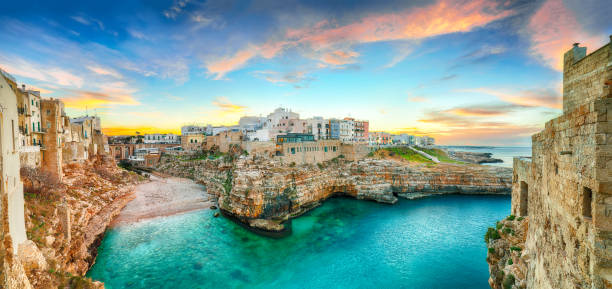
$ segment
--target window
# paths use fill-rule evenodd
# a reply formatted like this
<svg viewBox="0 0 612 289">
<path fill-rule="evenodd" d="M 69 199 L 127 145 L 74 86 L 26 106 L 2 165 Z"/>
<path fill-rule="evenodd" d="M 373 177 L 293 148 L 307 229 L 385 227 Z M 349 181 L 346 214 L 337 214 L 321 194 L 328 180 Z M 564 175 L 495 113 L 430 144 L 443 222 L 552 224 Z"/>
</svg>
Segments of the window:
<svg viewBox="0 0 612 289">
<path fill-rule="evenodd" d="M 40 126 L 40 122 L 36 123 L 38 124 L 38 131 L 40 132 L 41 131 Z"/>
<path fill-rule="evenodd" d="M 582 205 L 582 213 L 584 217 L 589 219 L 592 218 L 592 190 L 589 188 L 585 187 L 583 188 Z"/>
<path fill-rule="evenodd" d="M 526 182 L 522 181 L 521 180 L 520 187 L 520 196 L 519 211 L 519 215 L 522 216 L 527 216 L 528 214 L 528 186 Z"/>
<path fill-rule="evenodd" d="M 324 148 L 324 152 L 328 152 L 328 148 L 326 145 Z"/>
<path fill-rule="evenodd" d="M 193 139 L 190 139 L 190 143 L 193 143 Z"/>
<path fill-rule="evenodd" d="M 291 153 L 294 154 L 295 154 L 295 148 L 291 148 Z"/>
<path fill-rule="evenodd" d="M 31 105 L 34 105 L 34 101 L 32 99 L 31 101 Z"/>
</svg>

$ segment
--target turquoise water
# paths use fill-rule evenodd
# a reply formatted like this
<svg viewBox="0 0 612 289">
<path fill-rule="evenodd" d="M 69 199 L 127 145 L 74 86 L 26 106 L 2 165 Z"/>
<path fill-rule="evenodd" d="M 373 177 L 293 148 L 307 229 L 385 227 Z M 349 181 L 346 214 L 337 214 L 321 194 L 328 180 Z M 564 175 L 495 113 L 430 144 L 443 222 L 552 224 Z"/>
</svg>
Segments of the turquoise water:
<svg viewBox="0 0 612 289">
<path fill-rule="evenodd" d="M 513 167 L 513 157 L 520 157 L 531 156 L 532 151 L 531 147 L 508 147 L 486 146 L 446 146 L 445 148 L 450 150 L 471 152 L 492 153 L 492 158 L 497 158 L 503 160 L 503 163 L 498 163 L 484 164 L 486 165 L 506 167 Z"/>
<path fill-rule="evenodd" d="M 293 221 L 293 235 L 282 239 L 271 239 L 256 235 L 222 217 L 214 218 L 211 209 L 145 221 L 108 230 L 99 250 L 97 261 L 88 274 L 92 279 L 104 281 L 108 289 L 127 288 L 392 288 L 488 288 L 488 267 L 486 261 L 486 248 L 483 238 L 486 228 L 509 213 L 510 207 L 510 196 L 443 195 L 414 200 L 400 200 L 395 206 L 344 198 L 334 198 L 326 201 L 324 205 Z"/>
</svg>

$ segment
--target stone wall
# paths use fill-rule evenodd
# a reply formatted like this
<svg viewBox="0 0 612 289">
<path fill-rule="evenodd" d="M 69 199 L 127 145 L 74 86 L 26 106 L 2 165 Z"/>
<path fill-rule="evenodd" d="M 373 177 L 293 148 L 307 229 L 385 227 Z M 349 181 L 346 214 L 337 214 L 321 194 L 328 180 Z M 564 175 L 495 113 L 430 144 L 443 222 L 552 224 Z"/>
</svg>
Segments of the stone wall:
<svg viewBox="0 0 612 289">
<path fill-rule="evenodd" d="M 61 116 L 63 108 L 63 104 L 57 99 L 43 99 L 41 102 L 41 124 L 46 131 L 46 132 L 43 136 L 42 161 L 43 159 L 42 169 L 49 172 L 55 176 L 60 180 L 63 176 L 62 169 L 62 151 L 60 135 L 60 130 L 63 126 L 63 122 L 61 122 Z"/>
<path fill-rule="evenodd" d="M 26 146 L 20 148 L 19 153 L 20 159 L 20 163 L 21 167 L 39 168 L 42 162 L 40 148 L 39 146 Z"/>
<path fill-rule="evenodd" d="M 330 160 L 341 155 L 341 143 L 337 140 L 319 140 L 319 141 L 291 143 L 284 143 L 277 145 L 277 154 L 282 162 L 288 164 L 294 163 L 295 164 L 315 164 Z"/>
<path fill-rule="evenodd" d="M 563 89 L 563 109 L 564 113 L 572 111 L 580 105 L 589 103 L 605 95 L 604 90 L 610 88 L 603 85 L 609 72 L 608 68 L 612 60 L 612 54 L 610 51 L 610 43 L 600 48 L 587 56 L 577 60 L 574 51 L 580 49 L 581 47 L 576 46 L 564 54 Z"/>
<path fill-rule="evenodd" d="M 343 144 L 345 143 L 341 144 L 341 153 L 347 160 L 354 161 L 360 160 L 364 158 L 371 152 L 375 149 L 364 144 Z"/>
<path fill-rule="evenodd" d="M 245 141 L 242 145 L 245 150 L 251 155 L 269 157 L 275 154 L 276 148 L 276 144 L 272 141 Z"/>
<path fill-rule="evenodd" d="M 612 288 L 612 143 L 610 128 L 612 117 L 612 94 L 610 88 L 612 81 L 612 46 L 608 44 L 578 61 L 574 61 L 575 47 L 565 54 L 564 81 L 564 114 L 546 123 L 544 130 L 532 136 L 532 159 L 514 159 L 512 214 L 529 217 L 529 225 L 522 258 L 527 260 L 526 288 L 590 288 L 594 289 Z"/>
</svg>

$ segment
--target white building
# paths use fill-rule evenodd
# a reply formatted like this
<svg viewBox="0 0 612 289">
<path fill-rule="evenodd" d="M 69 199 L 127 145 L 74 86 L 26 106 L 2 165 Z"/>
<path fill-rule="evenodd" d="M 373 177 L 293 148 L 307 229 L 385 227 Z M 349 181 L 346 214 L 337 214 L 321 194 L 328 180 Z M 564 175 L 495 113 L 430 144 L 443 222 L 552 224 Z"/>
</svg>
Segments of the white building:
<svg viewBox="0 0 612 289">
<path fill-rule="evenodd" d="M 331 139 L 331 134 L 330 121 L 321 117 L 314 117 L 306 120 L 307 126 L 307 133 L 314 135 L 314 139 L 316 140 Z"/>
<path fill-rule="evenodd" d="M 255 131 L 262 128 L 267 119 L 266 117 L 250 116 L 244 116 L 240 118 L 238 125 L 242 130 L 246 132 Z"/>
<path fill-rule="evenodd" d="M 430 147 L 434 145 L 435 145 L 435 139 L 431 137 L 426 136 L 422 136 L 420 137 L 416 137 L 415 140 L 415 145 L 421 147 Z"/>
<path fill-rule="evenodd" d="M 339 138 L 341 142 L 346 143 L 350 143 L 355 141 L 355 134 L 354 132 L 355 128 L 355 124 L 353 120 L 340 120 L 339 127 Z"/>
<path fill-rule="evenodd" d="M 198 134 L 205 134 L 207 130 L 207 127 L 203 126 L 190 125 L 186 125 L 181 127 L 181 135 Z"/>
<path fill-rule="evenodd" d="M 259 129 L 254 132 L 246 133 L 248 140 L 267 141 L 275 139 L 277 135 L 292 132 L 302 132 L 305 130 L 305 126 L 298 122 L 299 118 L 299 114 L 291 111 L 285 108 L 277 108 L 267 116 L 261 129 Z"/>
<path fill-rule="evenodd" d="M 155 133 L 157 134 L 145 134 L 143 140 L 145 144 L 180 144 L 180 138 L 178 135 L 170 133 L 168 134 L 159 134 Z"/>
<path fill-rule="evenodd" d="M 15 91 L 17 89 L 15 80 L 7 73 L 0 69 L 0 181 L 0 205 L 2 205 L 3 214 L 8 217 L 5 224 L 0 233 L 11 235 L 13 253 L 17 253 L 20 244 L 27 240 L 25 227 L 24 208 L 24 199 L 23 184 L 20 177 L 20 160 L 19 151 L 21 144 L 18 137 L 19 131 L 18 122 L 17 99 Z M 3 230 L 8 228 L 8 232 Z"/>
</svg>

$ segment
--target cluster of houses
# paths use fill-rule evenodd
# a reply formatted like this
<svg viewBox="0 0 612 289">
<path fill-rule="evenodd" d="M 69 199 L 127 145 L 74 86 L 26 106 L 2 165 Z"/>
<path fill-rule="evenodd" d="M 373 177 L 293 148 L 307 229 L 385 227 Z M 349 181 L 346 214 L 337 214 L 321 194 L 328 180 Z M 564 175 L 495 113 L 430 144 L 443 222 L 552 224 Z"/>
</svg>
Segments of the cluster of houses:
<svg viewBox="0 0 612 289">
<path fill-rule="evenodd" d="M 101 130 L 100 118 L 96 116 L 85 116 L 73 118 L 66 115 L 63 102 L 57 99 L 41 97 L 39 91 L 29 89 L 24 85 L 19 86 L 14 78 L 6 72 L 0 69 L 0 74 L 6 84 L 3 88 L 3 104 L 1 108 L 3 114 L 15 109 L 17 119 L 12 119 L 10 124 L 13 131 L 11 135 L 15 151 L 19 153 L 20 167 L 38 168 L 51 173 L 59 179 L 62 179 L 62 164 L 84 161 L 96 155 L 105 153 L 106 148 L 106 139 Z"/>
<path fill-rule="evenodd" d="M 181 127 L 181 135 L 171 134 L 151 134 L 110 137 L 109 142 L 111 154 L 118 160 L 128 160 L 139 166 L 155 166 L 162 152 L 179 153 L 210 150 L 228 152 L 233 146 L 252 154 L 260 154 L 277 157 L 296 163 L 316 163 L 340 156 L 358 158 L 381 146 L 398 145 L 413 145 L 423 147 L 434 146 L 435 139 L 427 136 L 416 136 L 405 134 L 392 134 L 385 132 L 373 132 L 369 130 L 369 121 L 347 117 L 343 119 L 326 119 L 319 117 L 300 119 L 299 114 L 285 108 L 277 108 L 266 117 L 252 116 L 241 117 L 238 124 L 230 126 L 188 125 Z"/>
</svg>

